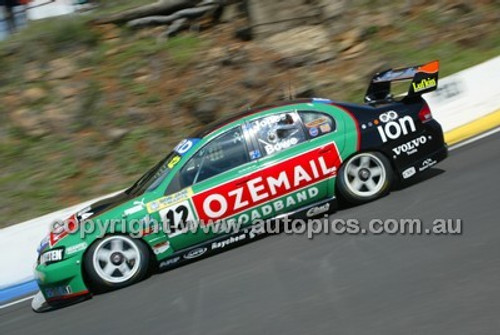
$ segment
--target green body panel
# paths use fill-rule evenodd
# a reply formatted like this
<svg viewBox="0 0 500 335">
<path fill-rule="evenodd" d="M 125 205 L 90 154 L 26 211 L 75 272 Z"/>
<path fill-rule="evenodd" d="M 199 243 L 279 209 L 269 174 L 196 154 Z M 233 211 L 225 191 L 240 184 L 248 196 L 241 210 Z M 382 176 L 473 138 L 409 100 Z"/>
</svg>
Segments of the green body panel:
<svg viewBox="0 0 500 335">
<path fill-rule="evenodd" d="M 47 265 L 38 265 L 35 270 L 35 276 L 41 291 L 45 293 L 45 289 L 70 286 L 72 292 L 78 292 L 85 291 L 87 288 L 84 282 L 81 269 L 82 263 L 81 258 L 83 251 L 77 255 L 71 255 L 72 257 L 59 262 Z M 48 299 L 52 298 L 49 293 L 46 297 Z"/>
<path fill-rule="evenodd" d="M 65 253 L 64 260 L 47 265 L 37 265 L 35 272 L 40 288 L 47 298 L 46 289 L 61 286 L 69 286 L 72 292 L 79 292 L 87 290 L 83 278 L 83 257 L 87 248 L 103 234 L 122 233 L 138 233 L 137 220 L 143 220 L 143 228 L 147 229 L 149 220 L 161 221 L 159 211 L 151 211 L 148 204 L 164 200 L 165 202 L 188 201 L 192 211 L 196 214 L 191 200 L 192 196 L 237 178 L 293 157 L 309 150 L 335 142 L 342 161 L 357 151 L 358 145 L 358 131 L 356 123 L 349 113 L 334 105 L 318 102 L 287 105 L 258 112 L 230 123 L 210 133 L 193 146 L 172 169 L 170 173 L 156 189 L 129 200 L 94 217 L 102 222 L 115 219 L 124 219 L 126 226 L 115 225 L 115 232 L 106 227 L 88 233 L 82 238 L 80 234 L 83 227 L 60 240 L 53 248 L 81 246 L 85 243 L 86 247 L 71 254 Z M 171 200 L 164 192 L 174 176 L 189 159 L 203 146 L 211 140 L 228 130 L 253 119 L 276 113 L 296 110 L 319 111 L 330 115 L 336 120 L 336 131 L 314 138 L 272 155 L 258 159 L 203 181 L 173 195 Z M 241 218 L 267 219 L 283 213 L 291 212 L 301 207 L 335 195 L 335 176 L 285 195 L 227 218 L 227 222 L 243 220 L 243 227 L 252 223 Z M 199 229 L 196 233 L 189 232 L 170 237 L 161 231 L 147 234 L 142 238 L 153 251 L 155 245 L 168 241 L 170 248 L 154 254 L 159 261 L 169 257 L 174 252 L 213 238 L 217 235 L 210 230 Z M 278 201 L 288 201 L 289 205 L 276 209 L 272 204 Z M 131 222 L 136 222 L 134 227 L 129 226 Z M 261 213 L 258 218 L 255 213 Z"/>
</svg>

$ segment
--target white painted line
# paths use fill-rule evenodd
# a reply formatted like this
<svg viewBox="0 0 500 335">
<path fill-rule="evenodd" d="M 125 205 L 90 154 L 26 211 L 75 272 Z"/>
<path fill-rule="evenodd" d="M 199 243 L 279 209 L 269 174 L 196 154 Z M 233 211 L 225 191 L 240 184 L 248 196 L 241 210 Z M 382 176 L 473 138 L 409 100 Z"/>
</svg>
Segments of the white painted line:
<svg viewBox="0 0 500 335">
<path fill-rule="evenodd" d="M 450 151 L 454 150 L 469 144 L 477 141 L 494 134 L 498 132 L 500 132 L 500 127 L 493 129 L 486 132 L 478 135 L 456 144 L 450 147 L 449 150 Z"/>
<path fill-rule="evenodd" d="M 25 297 L 21 299 L 5 304 L 0 306 L 0 309 L 6 308 L 14 305 L 31 299 L 35 297 L 35 295 L 33 295 L 31 296 Z"/>
</svg>

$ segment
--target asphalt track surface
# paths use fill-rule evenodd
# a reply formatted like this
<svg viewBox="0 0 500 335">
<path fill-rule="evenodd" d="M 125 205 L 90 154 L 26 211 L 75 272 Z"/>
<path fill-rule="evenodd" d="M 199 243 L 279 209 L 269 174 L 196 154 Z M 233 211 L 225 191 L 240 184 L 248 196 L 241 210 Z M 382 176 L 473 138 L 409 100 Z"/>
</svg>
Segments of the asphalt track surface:
<svg viewBox="0 0 500 335">
<path fill-rule="evenodd" d="M 28 301 L 0 310 L 0 334 L 252 334 L 498 334 L 500 330 L 500 195 L 500 133 L 450 152 L 449 158 L 430 171 L 427 178 L 409 187 L 392 192 L 389 196 L 372 203 L 339 211 L 333 218 L 355 218 L 365 223 L 374 218 L 420 218 L 428 228 L 436 218 L 462 218 L 463 234 L 454 236 L 350 235 L 320 235 L 309 241 L 305 236 L 280 235 L 268 237 L 171 271 L 156 275 L 132 287 L 97 296 L 90 300 L 48 313 L 38 314 L 32 312 Z"/>
</svg>

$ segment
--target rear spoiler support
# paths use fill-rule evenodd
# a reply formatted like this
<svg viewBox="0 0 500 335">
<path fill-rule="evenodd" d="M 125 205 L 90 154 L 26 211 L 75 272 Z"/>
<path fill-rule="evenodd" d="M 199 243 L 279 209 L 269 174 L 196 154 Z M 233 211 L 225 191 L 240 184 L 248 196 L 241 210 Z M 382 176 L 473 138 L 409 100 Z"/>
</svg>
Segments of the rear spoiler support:
<svg viewBox="0 0 500 335">
<path fill-rule="evenodd" d="M 404 68 L 390 69 L 375 74 L 372 78 L 364 99 L 366 104 L 375 104 L 386 103 L 394 101 L 391 91 L 391 82 L 402 81 L 411 81 L 409 89 L 406 95 L 403 99 L 411 99 L 420 97 L 422 94 L 430 92 L 436 89 L 438 82 L 439 62 L 436 60 L 422 65 Z"/>
</svg>

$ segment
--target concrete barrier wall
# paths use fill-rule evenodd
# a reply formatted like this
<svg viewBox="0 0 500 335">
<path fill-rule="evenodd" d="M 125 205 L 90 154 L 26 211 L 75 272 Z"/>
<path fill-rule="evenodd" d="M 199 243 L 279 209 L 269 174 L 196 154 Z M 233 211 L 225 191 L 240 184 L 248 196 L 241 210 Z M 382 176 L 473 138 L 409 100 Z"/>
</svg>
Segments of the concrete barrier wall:
<svg viewBox="0 0 500 335">
<path fill-rule="evenodd" d="M 500 79 L 500 56 L 447 77 L 439 80 L 438 85 L 438 90 L 424 96 L 430 106 L 434 116 L 441 124 L 445 133 L 448 144 L 452 144 L 479 133 L 498 126 L 499 114 L 494 112 L 500 111 L 500 87 L 498 83 Z"/>
</svg>

